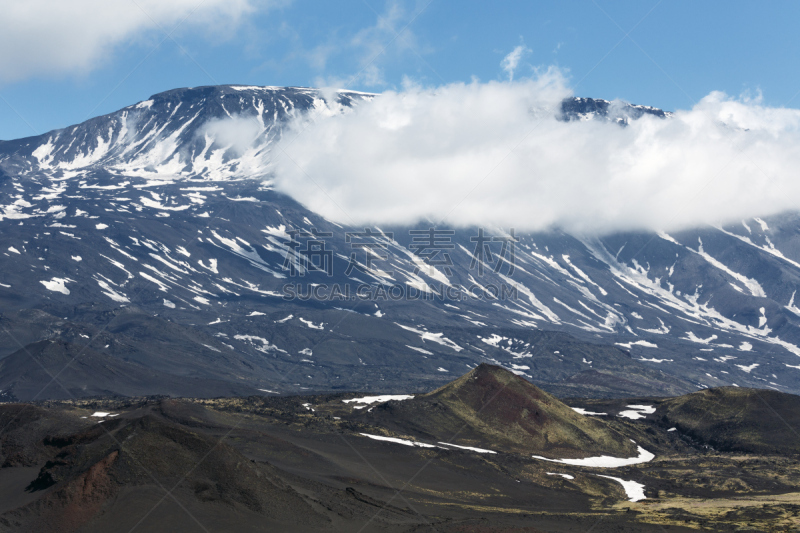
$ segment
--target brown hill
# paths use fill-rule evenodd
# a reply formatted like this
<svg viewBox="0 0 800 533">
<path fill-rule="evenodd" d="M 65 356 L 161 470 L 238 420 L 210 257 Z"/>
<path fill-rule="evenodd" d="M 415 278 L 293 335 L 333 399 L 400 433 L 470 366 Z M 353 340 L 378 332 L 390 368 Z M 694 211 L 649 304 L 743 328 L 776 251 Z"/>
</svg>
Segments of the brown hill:
<svg viewBox="0 0 800 533">
<path fill-rule="evenodd" d="M 460 378 L 437 390 L 410 400 L 381 404 L 363 415 L 369 423 L 425 440 L 520 453 L 533 453 L 555 458 L 577 458 L 602 455 L 629 457 L 637 455 L 636 446 L 602 420 L 579 414 L 556 398 L 511 372 L 498 366 L 482 364 Z"/>
</svg>

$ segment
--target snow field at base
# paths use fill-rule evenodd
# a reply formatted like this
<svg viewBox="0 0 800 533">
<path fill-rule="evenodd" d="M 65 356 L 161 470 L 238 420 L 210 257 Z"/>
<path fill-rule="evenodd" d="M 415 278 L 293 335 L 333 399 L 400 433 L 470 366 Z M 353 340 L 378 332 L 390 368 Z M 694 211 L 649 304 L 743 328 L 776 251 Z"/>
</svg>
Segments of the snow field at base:
<svg viewBox="0 0 800 533">
<path fill-rule="evenodd" d="M 640 446 L 637 446 L 639 456 L 628 458 L 620 458 L 609 456 L 602 456 L 579 459 L 551 459 L 540 456 L 532 455 L 533 458 L 540 460 L 577 466 L 581 466 L 599 468 L 616 468 L 648 462 L 655 458 L 655 455 Z"/>
</svg>

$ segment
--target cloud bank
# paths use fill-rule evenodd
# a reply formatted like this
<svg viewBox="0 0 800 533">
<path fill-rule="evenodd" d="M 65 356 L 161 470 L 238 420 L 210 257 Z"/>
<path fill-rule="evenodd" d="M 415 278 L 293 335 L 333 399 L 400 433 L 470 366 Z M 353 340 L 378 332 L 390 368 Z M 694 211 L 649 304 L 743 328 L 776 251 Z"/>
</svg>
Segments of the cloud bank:
<svg viewBox="0 0 800 533">
<path fill-rule="evenodd" d="M 454 84 L 433 88 L 408 87 L 401 91 L 385 93 L 354 108 L 300 118 L 272 153 L 276 187 L 328 219 L 347 224 L 412 224 L 423 220 L 453 226 L 486 224 L 528 230 L 543 230 L 556 227 L 569 231 L 595 234 L 624 230 L 671 230 L 728 222 L 800 208 L 800 110 L 763 107 L 758 100 L 734 99 L 720 93 L 711 93 L 690 110 L 680 110 L 668 119 L 645 116 L 625 127 L 603 120 L 563 122 L 556 119 L 562 99 L 572 94 L 563 74 L 552 68 L 532 79 L 504 82 Z"/>
<path fill-rule="evenodd" d="M 26 0 L 14 2 L 2 2 L 2 15 L 0 19 L 0 82 L 13 82 L 40 75 L 58 75 L 89 72 L 110 58 L 115 47 L 151 33 L 159 43 L 179 22 L 184 30 L 199 30 L 204 34 L 224 37 L 237 28 L 247 15 L 280 2 L 264 0 L 137 0 Z"/>
</svg>

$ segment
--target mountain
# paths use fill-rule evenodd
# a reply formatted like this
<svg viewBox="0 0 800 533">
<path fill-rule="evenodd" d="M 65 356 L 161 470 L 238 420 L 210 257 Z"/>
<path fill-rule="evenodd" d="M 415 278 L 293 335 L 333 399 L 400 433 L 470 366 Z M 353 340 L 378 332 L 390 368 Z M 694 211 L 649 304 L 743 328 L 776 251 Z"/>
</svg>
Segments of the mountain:
<svg viewBox="0 0 800 533">
<path fill-rule="evenodd" d="M 561 119 L 565 121 L 604 119 L 626 125 L 632 120 L 636 120 L 646 114 L 661 118 L 666 118 L 673 116 L 671 112 L 648 106 L 630 104 L 616 101 L 612 102 L 600 99 L 574 97 L 563 101 L 561 107 Z"/>
<path fill-rule="evenodd" d="M 270 172 L 274 146 L 291 118 L 306 114 L 314 120 L 366 102 L 376 95 L 346 91 L 328 92 L 305 88 L 217 86 L 171 90 L 116 112 L 40 136 L 0 142 L 0 222 L 3 238 L 0 254 L 0 358 L 15 355 L 1 384 L 1 398 L 33 399 L 61 393 L 54 386 L 35 396 L 51 380 L 34 371 L 41 341 L 67 342 L 66 354 L 99 380 L 94 388 L 66 384 L 72 395 L 162 393 L 210 397 L 259 390 L 265 394 L 355 390 L 430 391 L 482 363 L 496 364 L 533 381 L 544 390 L 572 396 L 675 395 L 728 384 L 800 392 L 800 311 L 793 299 L 800 281 L 800 219 L 796 212 L 719 227 L 702 227 L 674 233 L 621 233 L 593 239 L 556 230 L 516 234 L 515 272 L 488 264 L 482 273 L 472 258 L 479 228 L 454 229 L 445 251 L 451 264 L 427 265 L 413 227 L 358 228 L 335 225 L 272 188 Z M 585 98 L 564 100 L 558 116 L 562 121 L 603 120 L 624 126 L 646 114 L 670 121 L 671 114 L 652 108 Z M 141 387 L 146 372 L 159 372 L 165 387 Z M 364 246 L 370 245 L 387 257 L 369 267 Z M 321 234 L 326 255 L 308 247 Z M 510 237 L 498 228 L 485 228 L 493 237 Z"/>
<path fill-rule="evenodd" d="M 432 442 L 444 441 L 455 444 L 494 450 L 507 450 L 519 453 L 539 453 L 554 458 L 611 455 L 622 457 L 637 456 L 636 446 L 601 420 L 581 415 L 553 396 L 543 391 L 522 378 L 496 365 L 482 364 L 458 379 L 432 392 L 409 400 L 385 403 L 364 414 L 365 420 L 371 424 L 390 428 L 395 432 L 418 435 Z"/>
<path fill-rule="evenodd" d="M 266 87 L 212 86 L 167 91 L 111 114 L 91 119 L 79 125 L 38 136 L 0 144 L 0 160 L 9 173 L 29 172 L 34 169 L 50 175 L 67 178 L 82 176 L 87 169 L 102 170 L 115 176 L 156 178 L 177 175 L 183 178 L 199 177 L 210 181 L 245 177 L 263 177 L 265 173 L 258 160 L 259 152 L 280 134 L 282 123 L 300 113 L 325 107 L 325 103 L 320 92 L 314 89 Z M 235 132 L 215 127 L 221 121 L 235 116 L 246 120 L 239 124 L 254 128 L 250 140 L 256 140 L 254 149 L 239 151 L 234 145 Z M 374 95 L 341 90 L 332 97 L 338 105 L 347 106 Z"/>
</svg>

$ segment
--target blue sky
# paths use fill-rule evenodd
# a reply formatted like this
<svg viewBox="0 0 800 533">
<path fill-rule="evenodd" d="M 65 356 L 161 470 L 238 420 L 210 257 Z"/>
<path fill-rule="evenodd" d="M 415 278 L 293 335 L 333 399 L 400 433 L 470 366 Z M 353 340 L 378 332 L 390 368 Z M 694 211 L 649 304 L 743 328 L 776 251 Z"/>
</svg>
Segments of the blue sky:
<svg viewBox="0 0 800 533">
<path fill-rule="evenodd" d="M 534 74 L 535 69 L 554 65 L 566 70 L 576 95 L 628 101 L 670 109 L 686 109 L 713 90 L 733 95 L 762 93 L 765 105 L 800 107 L 800 39 L 796 38 L 800 4 L 795 2 L 754 3 L 750 2 L 629 1 L 493 2 L 433 0 L 345 0 L 337 2 L 270 0 L 116 0 L 76 0 L 66 3 L 49 0 L 30 0 L 28 9 L 11 7 L 0 22 L 0 139 L 13 139 L 64 127 L 147 98 L 154 93 L 178 87 L 218 84 L 333 86 L 375 92 L 400 88 L 406 79 L 426 86 L 509 78 L 501 63 L 516 47 L 521 53 L 514 75 L 516 79 Z"/>
</svg>

